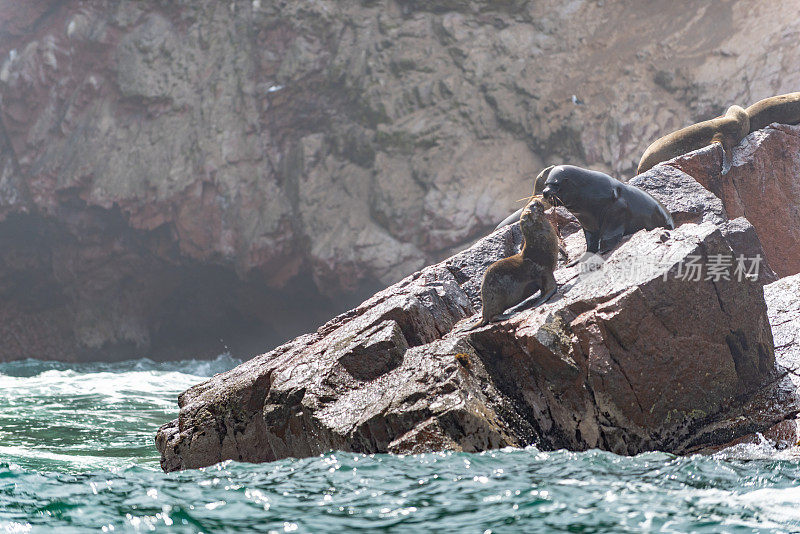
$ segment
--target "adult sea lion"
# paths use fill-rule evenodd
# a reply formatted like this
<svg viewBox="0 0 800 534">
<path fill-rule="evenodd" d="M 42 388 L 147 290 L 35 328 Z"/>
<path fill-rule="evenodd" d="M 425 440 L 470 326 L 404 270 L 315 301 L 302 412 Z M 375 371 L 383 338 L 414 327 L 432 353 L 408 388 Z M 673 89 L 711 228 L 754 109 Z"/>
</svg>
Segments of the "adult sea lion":
<svg viewBox="0 0 800 534">
<path fill-rule="evenodd" d="M 552 204 L 565 206 L 578 220 L 583 228 L 587 246 L 587 253 L 604 252 L 616 246 L 624 235 L 632 234 L 642 229 L 651 230 L 658 227 L 673 229 L 675 225 L 670 214 L 663 205 L 649 194 L 634 186 L 622 182 L 604 173 L 569 165 L 558 165 L 551 170 L 545 182 L 542 194 Z"/>
<path fill-rule="evenodd" d="M 749 118 L 749 133 L 763 128 L 774 122 L 785 124 L 796 124 L 800 123 L 800 91 L 786 94 L 775 96 L 761 100 L 750 106 L 745 110 Z"/>
<path fill-rule="evenodd" d="M 549 299 L 556 290 L 557 284 L 553 273 L 557 263 L 559 243 L 557 233 L 543 212 L 550 207 L 540 198 L 534 198 L 522 211 L 519 224 L 525 239 L 521 253 L 496 261 L 487 268 L 481 284 L 482 319 L 471 327 L 484 326 L 507 309 L 520 304 L 540 290 L 541 295 L 531 306 L 537 305 Z"/>
<path fill-rule="evenodd" d="M 732 148 L 738 144 L 750 131 L 750 120 L 747 110 L 737 105 L 733 105 L 726 111 L 725 115 L 709 120 L 700 122 L 676 131 L 658 139 L 645 150 L 637 169 L 637 175 L 645 172 L 659 163 L 701 148 L 713 143 L 720 143 L 723 149 L 722 174 L 726 174 L 730 169 L 732 158 Z"/>
</svg>

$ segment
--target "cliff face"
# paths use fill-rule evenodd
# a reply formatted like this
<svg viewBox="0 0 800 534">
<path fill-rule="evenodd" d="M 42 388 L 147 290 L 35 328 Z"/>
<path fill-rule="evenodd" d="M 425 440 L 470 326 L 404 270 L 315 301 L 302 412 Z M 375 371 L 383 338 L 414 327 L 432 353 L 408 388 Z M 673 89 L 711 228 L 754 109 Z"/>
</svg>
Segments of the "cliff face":
<svg viewBox="0 0 800 534">
<path fill-rule="evenodd" d="M 695 7 L 620 2 L 334 1 L 137 2 L 32 0 L 23 3 L 0 0 L 0 246 L 0 316 L 3 320 L 0 359 L 211 355 L 229 348 L 241 355 L 251 354 L 310 328 L 355 300 L 469 244 L 515 208 L 543 164 L 567 162 L 630 176 L 645 145 L 661 134 L 720 112 L 732 102 L 743 104 L 800 87 L 797 3 L 697 2 Z"/>
</svg>

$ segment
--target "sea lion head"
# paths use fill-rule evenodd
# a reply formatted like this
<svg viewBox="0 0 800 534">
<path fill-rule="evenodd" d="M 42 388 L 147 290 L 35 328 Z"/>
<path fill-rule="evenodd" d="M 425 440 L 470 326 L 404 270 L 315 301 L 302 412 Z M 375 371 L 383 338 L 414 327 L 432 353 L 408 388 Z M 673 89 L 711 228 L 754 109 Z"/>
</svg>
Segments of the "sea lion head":
<svg viewBox="0 0 800 534">
<path fill-rule="evenodd" d="M 530 227 L 534 225 L 545 217 L 545 210 L 549 208 L 549 206 L 543 198 L 539 197 L 534 197 L 526 206 L 523 210 L 520 217 L 520 225 L 524 232 L 526 227 Z"/>
<path fill-rule="evenodd" d="M 571 192 L 575 189 L 578 184 L 574 183 L 573 176 L 565 166 L 555 166 L 548 174 L 542 190 L 542 195 L 547 202 L 554 206 L 562 205 L 566 206 L 565 200 L 571 198 Z"/>
<path fill-rule="evenodd" d="M 525 207 L 521 215 L 521 220 L 526 219 L 531 219 L 529 220 L 540 218 L 548 207 L 547 203 L 542 197 L 534 197 Z"/>
</svg>

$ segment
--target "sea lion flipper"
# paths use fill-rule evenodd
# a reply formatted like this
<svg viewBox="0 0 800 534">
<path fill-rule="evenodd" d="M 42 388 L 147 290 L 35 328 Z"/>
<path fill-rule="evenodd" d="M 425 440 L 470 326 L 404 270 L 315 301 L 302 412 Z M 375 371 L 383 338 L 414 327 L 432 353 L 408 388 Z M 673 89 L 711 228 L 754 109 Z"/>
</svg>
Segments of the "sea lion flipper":
<svg viewBox="0 0 800 534">
<path fill-rule="evenodd" d="M 556 293 L 557 287 L 553 287 L 553 288 L 546 292 L 543 291 L 540 297 L 533 302 L 530 307 L 533 308 L 540 306 L 546 302 Z"/>
<path fill-rule="evenodd" d="M 546 302 L 556 291 L 558 286 L 554 275 L 552 271 L 543 271 L 541 278 L 541 295 L 537 301 L 535 302 L 533 306 L 538 306 Z"/>
<path fill-rule="evenodd" d="M 589 231 L 584 228 L 584 233 L 585 239 L 587 246 L 587 252 L 595 253 L 599 251 L 599 246 L 600 238 L 602 234 L 599 232 L 593 232 Z"/>
<path fill-rule="evenodd" d="M 602 254 L 614 248 L 618 245 L 625 233 L 625 224 L 623 222 L 612 228 L 604 229 L 600 237 L 599 253 Z"/>
<path fill-rule="evenodd" d="M 477 319 L 467 326 L 466 330 L 470 330 L 484 326 L 485 326 L 491 321 L 488 321 L 481 317 Z"/>
<path fill-rule="evenodd" d="M 503 227 L 514 223 L 520 220 L 520 217 L 524 208 L 520 208 L 520 209 L 516 211 L 501 222 L 495 227 L 495 230 L 499 229 Z"/>
</svg>

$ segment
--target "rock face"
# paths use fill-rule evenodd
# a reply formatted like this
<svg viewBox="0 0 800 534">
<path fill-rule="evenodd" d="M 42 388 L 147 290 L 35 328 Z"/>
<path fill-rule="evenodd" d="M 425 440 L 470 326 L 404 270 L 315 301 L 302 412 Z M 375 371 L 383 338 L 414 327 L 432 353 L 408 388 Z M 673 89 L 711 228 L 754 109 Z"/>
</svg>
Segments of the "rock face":
<svg viewBox="0 0 800 534">
<path fill-rule="evenodd" d="M 800 388 L 800 275 L 793 275 L 764 286 L 764 294 L 767 305 L 768 315 L 773 335 L 776 361 L 784 378 L 778 381 L 770 392 L 771 399 L 763 404 L 762 413 L 773 416 L 767 412 L 774 409 L 775 405 L 789 406 L 797 397 L 797 392 Z M 800 418 L 790 416 L 758 434 L 747 434 L 730 442 L 718 446 L 704 448 L 700 452 L 716 452 L 722 449 L 734 451 L 737 445 L 762 444 L 766 441 L 773 448 L 784 449 L 797 446 L 800 441 Z M 744 454 L 752 459 L 753 453 L 751 448 Z M 786 400 L 774 403 L 774 398 L 782 398 Z"/>
<path fill-rule="evenodd" d="M 524 2 L 378 0 L 359 2 L 320 0 L 277 3 L 259 0 L 168 2 L 0 0 L 0 291 L 0 358 L 181 357 L 215 354 L 227 348 L 246 356 L 312 328 L 335 311 L 470 243 L 515 209 L 543 164 L 568 162 L 629 176 L 648 142 L 674 129 L 721 112 L 733 102 L 744 105 L 800 86 L 797 4 L 792 0 L 663 6 L 589 0 Z M 746 213 L 727 208 L 732 218 L 757 212 L 745 199 Z M 772 267 L 783 274 L 794 268 L 779 262 Z"/>
<path fill-rule="evenodd" d="M 764 290 L 774 339 L 776 355 L 787 369 L 793 371 L 791 375 L 800 387 L 800 275 L 794 275 L 765 286 Z"/>
<path fill-rule="evenodd" d="M 706 265 L 733 252 L 721 230 L 711 222 L 685 224 L 673 231 L 638 232 L 612 252 L 598 272 L 579 274 L 576 268 L 558 270 L 559 294 L 544 305 L 474 331 L 465 331 L 463 319 L 478 311 L 478 289 L 482 273 L 491 262 L 515 252 L 520 244 L 518 225 L 501 229 L 464 252 L 410 276 L 317 330 L 182 393 L 179 418 L 159 429 L 156 441 L 165 471 L 205 466 L 227 459 L 256 462 L 317 454 L 331 448 L 359 452 L 417 452 L 445 449 L 473 451 L 535 443 L 546 448 L 585 449 L 595 447 L 626 454 L 656 449 L 683 453 L 769 427 L 795 413 L 800 405 L 795 397 L 775 393 L 783 377 L 775 362 L 774 348 L 761 281 L 717 278 L 704 268 L 697 280 L 686 276 L 689 263 Z"/>
<path fill-rule="evenodd" d="M 671 164 L 690 175 L 720 199 L 730 217 L 746 217 L 755 227 L 771 266 L 779 276 L 788 276 L 800 272 L 800 236 L 800 182 L 797 178 L 800 174 L 800 126 L 793 126 L 776 124 L 748 135 L 735 149 L 733 166 L 730 172 L 724 176 L 714 171 L 715 166 L 707 160 L 716 154 L 716 149 L 705 149 L 702 156 L 686 156 L 674 159 Z"/>
<path fill-rule="evenodd" d="M 676 225 L 688 222 L 711 222 L 719 227 L 736 256 L 742 255 L 748 258 L 762 258 L 758 279 L 764 283 L 774 282 L 778 277 L 771 267 L 772 263 L 785 264 L 785 254 L 771 249 L 769 254 L 764 250 L 756 230 L 749 220 L 741 215 L 730 221 L 728 211 L 720 198 L 701 185 L 701 181 L 714 174 L 705 167 L 717 169 L 721 160 L 721 147 L 713 145 L 672 160 L 636 177 L 627 182 L 646 191 L 653 196 L 669 210 Z M 759 224 L 775 226 L 775 220 L 782 221 L 788 226 L 787 232 L 793 233 L 792 210 L 783 208 L 777 211 L 778 217 L 770 220 L 758 219 Z M 775 145 L 777 165 L 781 165 L 792 158 L 792 152 L 784 152 Z M 767 234 L 766 239 L 782 239 L 782 230 L 775 234 Z M 748 180 L 761 181 L 759 175 L 753 174 Z M 716 182 L 726 179 L 718 174 L 712 180 Z M 790 244 L 786 250 L 800 250 L 796 245 Z M 792 178 L 780 177 L 791 184 Z"/>
</svg>

